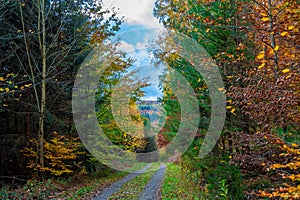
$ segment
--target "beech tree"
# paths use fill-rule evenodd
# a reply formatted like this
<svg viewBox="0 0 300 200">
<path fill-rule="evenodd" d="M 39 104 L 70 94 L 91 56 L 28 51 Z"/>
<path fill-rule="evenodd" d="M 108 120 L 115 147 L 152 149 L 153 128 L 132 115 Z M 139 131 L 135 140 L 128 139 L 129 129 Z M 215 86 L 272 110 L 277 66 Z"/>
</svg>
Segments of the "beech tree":
<svg viewBox="0 0 300 200">
<path fill-rule="evenodd" d="M 243 11 L 243 18 L 250 22 L 249 26 L 252 28 L 245 32 L 252 38 L 255 45 L 256 58 L 253 61 L 253 67 L 249 69 L 247 74 L 244 75 L 243 80 L 246 86 L 238 88 L 233 88 L 232 96 L 236 99 L 235 104 L 254 121 L 257 123 L 256 132 L 266 139 L 271 143 L 277 144 L 282 152 L 276 156 L 282 158 L 268 165 L 269 169 L 285 169 L 290 172 L 282 173 L 283 178 L 289 178 L 292 182 L 270 192 L 261 192 L 262 196 L 270 197 L 279 197 L 293 199 L 299 198 L 298 172 L 299 166 L 299 157 L 296 155 L 299 150 L 295 139 L 287 140 L 287 135 L 291 135 L 299 133 L 299 84 L 299 50 L 298 46 L 299 42 L 299 11 L 300 5 L 295 1 L 266 1 L 262 0 L 245 2 L 240 6 Z M 262 163 L 263 167 L 267 163 Z M 287 160 L 283 158 L 292 158 Z"/>
<path fill-rule="evenodd" d="M 216 61 L 219 67 L 225 83 L 225 89 L 228 99 L 228 114 L 223 135 L 219 142 L 219 148 L 223 153 L 230 152 L 231 164 L 240 166 L 247 174 L 256 169 L 267 171 L 267 165 L 272 169 L 285 168 L 297 172 L 298 160 L 296 155 L 293 161 L 289 159 L 297 150 L 298 146 L 294 143 L 289 145 L 286 140 L 288 135 L 297 135 L 299 131 L 299 30 L 299 4 L 295 1 L 258 0 L 242 1 L 195 1 L 157 0 L 154 12 L 165 27 L 184 33 L 202 45 Z M 282 189 L 281 197 L 295 198 L 298 194 L 296 187 L 297 175 L 288 177 L 295 182 L 291 188 Z M 170 64 L 178 69 L 178 64 L 183 61 L 173 56 L 169 61 L 176 61 Z M 281 195 L 278 189 L 275 193 L 267 193 L 268 197 Z M 196 92 L 201 85 L 201 81 L 192 86 Z M 162 52 L 160 58 L 169 56 L 168 52 Z M 278 144 L 281 149 L 275 149 Z M 186 75 L 191 73 L 188 69 Z M 292 170 L 290 166 L 296 166 Z M 290 164 L 280 164 L 285 162 Z"/>
</svg>

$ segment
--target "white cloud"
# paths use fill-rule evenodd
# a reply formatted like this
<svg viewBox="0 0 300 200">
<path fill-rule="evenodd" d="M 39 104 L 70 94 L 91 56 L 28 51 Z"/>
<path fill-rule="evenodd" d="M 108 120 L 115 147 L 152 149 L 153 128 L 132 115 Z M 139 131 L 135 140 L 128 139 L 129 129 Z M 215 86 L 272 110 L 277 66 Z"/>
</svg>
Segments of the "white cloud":
<svg viewBox="0 0 300 200">
<path fill-rule="evenodd" d="M 153 40 L 157 38 L 160 33 L 161 28 L 158 23 L 155 19 L 152 14 L 154 3 L 155 0 L 116 0 L 114 1 L 104 0 L 105 6 L 111 7 L 115 6 L 120 8 L 121 14 L 119 15 L 125 15 L 125 22 L 127 30 L 118 32 L 116 36 L 113 39 L 120 42 L 117 49 L 122 51 L 126 53 L 127 57 L 132 57 L 135 61 L 132 66 L 129 70 L 137 71 L 136 77 L 140 79 L 149 78 L 150 86 L 145 88 L 144 89 L 146 96 L 142 99 L 147 99 L 156 100 L 158 96 L 162 96 L 162 93 L 158 87 L 159 83 L 159 77 L 163 72 L 163 68 L 154 67 L 153 63 L 151 63 L 151 58 L 154 56 L 147 50 Z M 130 29 L 131 25 L 128 23 L 132 23 L 134 28 Z M 146 26 L 139 28 L 135 27 Z M 157 28 L 151 29 L 156 26 Z M 128 10 L 125 10 L 127 6 Z"/>
<path fill-rule="evenodd" d="M 132 42 L 131 38 L 127 38 L 125 34 L 125 40 L 122 40 L 120 49 L 126 52 L 128 57 L 132 57 L 135 61 L 132 66 L 130 70 L 138 70 L 137 75 L 140 79 L 149 77 L 151 86 L 145 88 L 146 95 L 145 99 L 152 98 L 157 98 L 157 96 L 161 96 L 162 94 L 158 87 L 159 83 L 159 77 L 163 72 L 164 66 L 155 67 L 151 61 L 151 59 L 153 56 L 147 49 L 149 43 L 158 32 L 148 31 L 142 34 L 133 34 L 137 36 L 141 36 L 138 41 Z M 132 33 L 139 32 L 139 30 L 138 30 L 127 33 L 127 34 L 132 35 Z"/>
<path fill-rule="evenodd" d="M 159 96 L 144 96 L 146 97 L 142 97 L 141 100 L 148 101 L 157 101 L 158 97 Z"/>
<path fill-rule="evenodd" d="M 136 49 L 135 48 L 132 44 L 127 43 L 123 41 L 122 40 L 118 46 L 118 50 L 125 51 L 123 52 L 129 53 L 127 52 L 132 52 Z"/>
<path fill-rule="evenodd" d="M 124 19 L 126 23 L 131 24 L 136 24 L 143 25 L 147 27 L 160 27 L 158 20 L 153 16 L 153 12 L 154 4 L 156 0 L 103 0 L 104 7 L 106 8 L 110 8 L 114 7 L 120 10 L 120 15 L 125 17 Z"/>
<path fill-rule="evenodd" d="M 143 42 L 139 42 L 136 44 L 136 48 L 139 49 L 143 49 L 147 48 L 147 43 L 145 42 L 141 43 Z"/>
</svg>

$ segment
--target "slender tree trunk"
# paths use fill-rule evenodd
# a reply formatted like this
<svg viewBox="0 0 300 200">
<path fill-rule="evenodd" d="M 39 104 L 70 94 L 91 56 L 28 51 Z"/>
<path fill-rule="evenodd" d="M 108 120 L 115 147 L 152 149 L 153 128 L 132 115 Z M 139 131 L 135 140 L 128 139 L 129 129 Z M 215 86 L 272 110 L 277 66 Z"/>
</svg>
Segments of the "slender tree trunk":
<svg viewBox="0 0 300 200">
<path fill-rule="evenodd" d="M 27 39 L 24 19 L 23 14 L 22 4 L 20 2 L 20 9 L 22 28 L 23 33 L 23 37 L 25 45 L 27 57 L 30 70 L 33 87 L 37 104 L 37 107 L 40 114 L 39 118 L 38 137 L 38 155 L 37 160 L 36 162 L 42 167 L 44 167 L 44 155 L 43 151 L 44 137 L 44 126 L 45 110 L 46 86 L 45 82 L 46 78 L 46 51 L 45 18 L 45 0 L 39 1 L 41 0 L 38 0 L 37 7 L 38 5 L 38 23 L 37 21 L 38 28 L 38 32 L 39 44 L 41 49 L 42 61 L 42 79 L 41 98 L 41 102 L 37 91 L 37 87 L 33 67 L 33 65 L 31 61 L 31 56 L 28 43 L 27 44 Z M 41 27 L 41 23 L 42 25 L 42 30 Z M 41 37 L 41 33 L 42 35 L 42 40 Z"/>
<path fill-rule="evenodd" d="M 44 136 L 45 132 L 44 127 L 45 116 L 46 104 L 46 64 L 47 66 L 46 59 L 46 33 L 45 22 L 46 24 L 45 15 L 45 0 L 41 0 L 41 23 L 42 45 L 41 49 L 43 50 L 41 52 L 42 56 L 42 78 L 41 85 L 42 83 L 41 90 L 41 102 L 40 109 L 39 128 L 38 136 L 39 148 L 39 163 L 43 168 L 44 166 L 44 151 L 43 147 L 44 141 Z"/>
</svg>

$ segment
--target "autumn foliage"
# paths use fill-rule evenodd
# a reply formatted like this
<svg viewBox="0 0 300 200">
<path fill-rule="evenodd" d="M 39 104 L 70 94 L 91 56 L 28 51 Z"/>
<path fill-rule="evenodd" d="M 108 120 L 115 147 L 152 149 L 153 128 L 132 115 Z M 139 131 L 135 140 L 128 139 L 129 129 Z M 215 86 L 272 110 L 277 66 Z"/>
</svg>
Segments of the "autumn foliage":
<svg viewBox="0 0 300 200">
<path fill-rule="evenodd" d="M 299 117 L 300 113 L 299 106 L 300 96 L 299 92 L 300 88 L 299 66 L 300 58 L 299 51 L 300 35 L 299 31 L 300 7 L 295 1 L 251 1 L 243 5 L 243 9 L 242 17 L 251 23 L 249 28 L 245 32 L 253 41 L 256 46 L 255 51 L 257 52 L 251 68 L 247 69 L 247 77 L 243 77 L 243 85 L 238 88 L 234 88 L 237 95 L 233 96 L 238 100 L 237 104 L 244 112 L 259 124 L 261 130 L 269 132 L 273 129 L 278 127 L 299 126 Z"/>
<path fill-rule="evenodd" d="M 242 4 L 241 16 L 248 21 L 251 28 L 245 31 L 256 46 L 256 56 L 253 62 L 253 67 L 248 69 L 246 76 L 242 78 L 243 82 L 242 86 L 232 87 L 232 96 L 236 99 L 235 103 L 241 110 L 245 114 L 257 124 L 256 131 L 270 143 L 275 143 L 282 152 L 279 156 L 292 158 L 287 162 L 282 160 L 269 166 L 268 170 L 276 170 L 285 179 L 290 179 L 292 183 L 285 183 L 283 187 L 272 189 L 273 192 L 260 191 L 260 195 L 268 198 L 279 197 L 287 199 L 298 199 L 300 195 L 299 178 L 299 149 L 296 143 L 288 144 L 279 138 L 274 140 L 276 130 L 282 129 L 285 134 L 292 134 L 298 132 L 300 125 L 299 121 L 300 85 L 299 69 L 300 57 L 299 51 L 300 37 L 299 29 L 300 17 L 300 5 L 295 1 L 262 1 L 252 1 Z M 263 161 L 262 165 L 266 165 Z"/>
<path fill-rule="evenodd" d="M 38 141 L 34 139 L 30 140 L 30 147 L 26 148 L 22 151 L 25 156 L 29 159 L 27 167 L 32 169 L 37 172 L 43 172 L 48 173 L 55 176 L 60 176 L 64 174 L 68 174 L 73 172 L 76 167 L 76 160 L 80 154 L 82 154 L 85 152 L 80 152 L 79 149 L 82 144 L 78 140 L 78 138 L 72 138 L 61 135 L 57 132 L 52 132 L 52 138 L 48 141 L 44 141 L 44 155 L 46 163 L 45 167 L 40 166 L 36 161 L 37 156 L 38 152 Z"/>
<path fill-rule="evenodd" d="M 211 0 L 198 1 L 158 0 L 156 4 L 155 14 L 165 26 L 188 35 L 204 47 L 215 60 L 222 74 L 228 99 L 228 116 L 219 146 L 222 153 L 230 153 L 230 163 L 241 168 L 246 177 L 255 177 L 260 174 L 267 174 L 272 172 L 274 176 L 270 181 L 274 182 L 275 188 L 270 188 L 265 191 L 247 191 L 252 194 L 272 198 L 278 198 L 295 199 L 299 198 L 299 149 L 296 143 L 300 125 L 300 78 L 299 73 L 300 51 L 300 3 L 294 0 L 251 0 L 247 1 Z"/>
</svg>

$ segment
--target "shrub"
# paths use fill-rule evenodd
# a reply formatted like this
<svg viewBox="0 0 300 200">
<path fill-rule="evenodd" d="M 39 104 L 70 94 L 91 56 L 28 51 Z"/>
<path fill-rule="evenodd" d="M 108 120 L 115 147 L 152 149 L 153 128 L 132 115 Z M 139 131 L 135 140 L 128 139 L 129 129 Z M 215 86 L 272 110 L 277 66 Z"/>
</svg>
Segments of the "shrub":
<svg viewBox="0 0 300 200">
<path fill-rule="evenodd" d="M 47 172 L 55 176 L 60 176 L 64 174 L 72 173 L 75 165 L 75 159 L 83 152 L 78 152 L 78 148 L 79 148 L 81 144 L 77 138 L 69 138 L 65 136 L 60 135 L 56 132 L 52 132 L 52 139 L 44 142 L 44 152 L 45 166 L 41 166 L 36 163 L 38 156 L 38 141 L 35 139 L 31 139 L 30 141 L 32 145 L 30 148 L 26 148 L 22 151 L 26 157 L 30 158 L 29 159 L 27 167 L 40 172 Z"/>
</svg>

